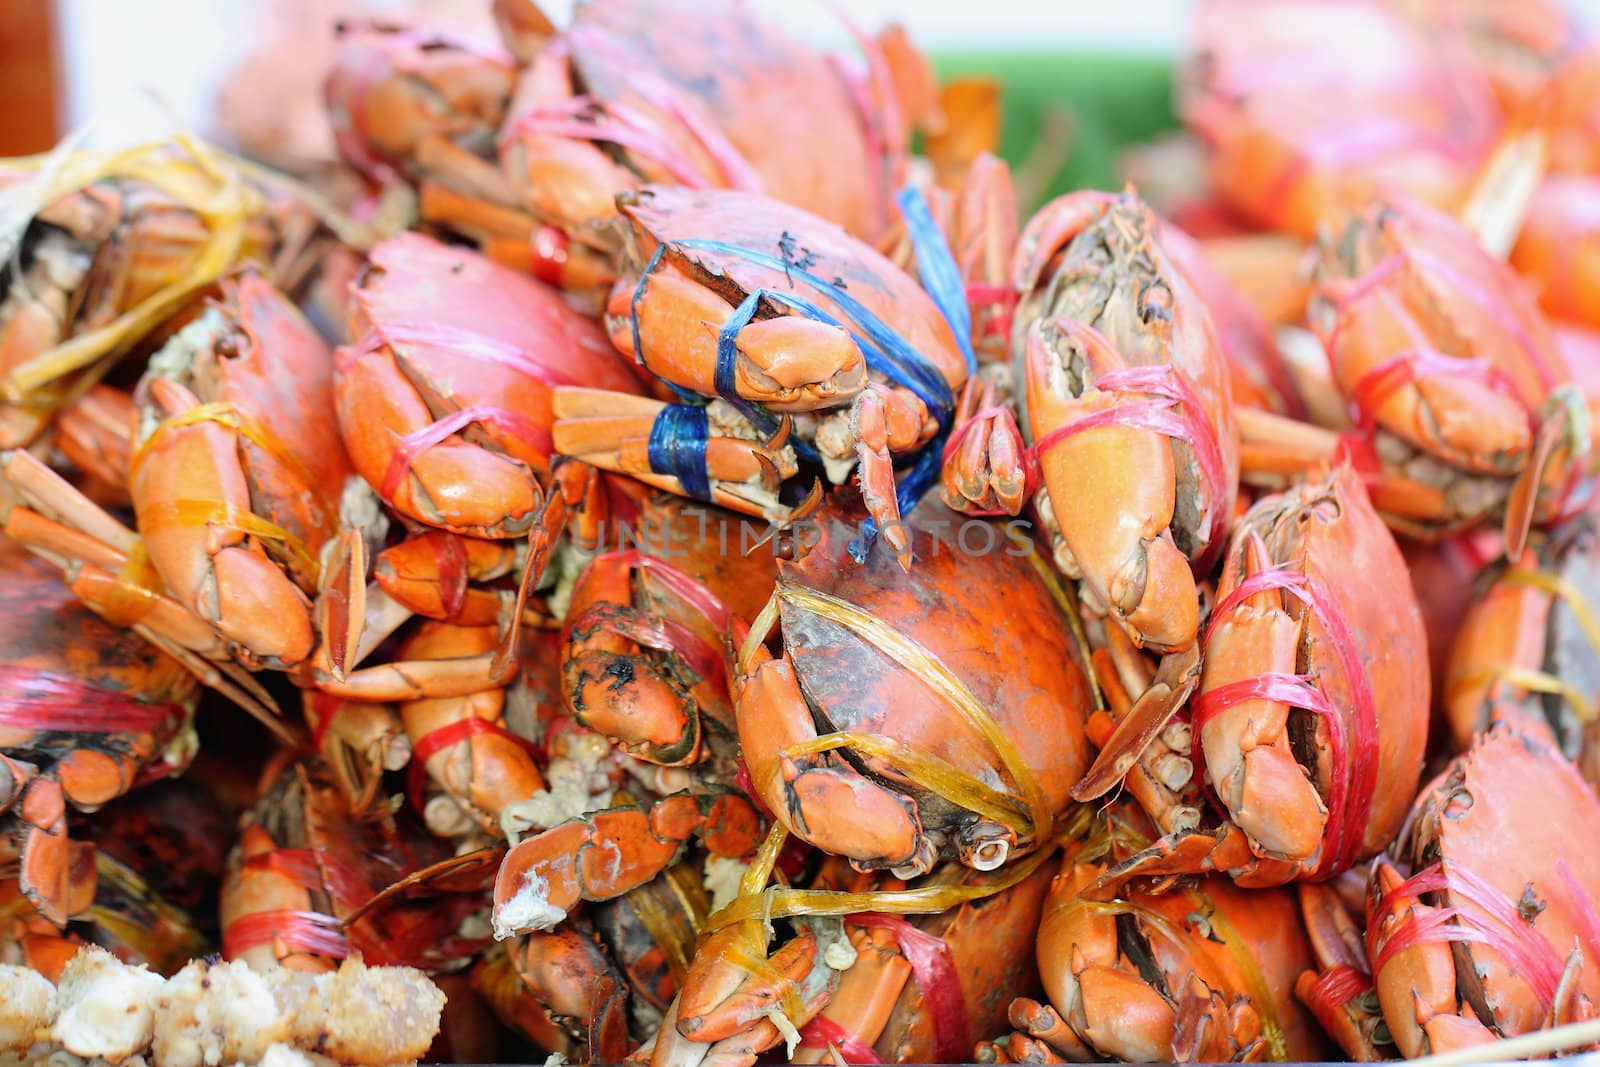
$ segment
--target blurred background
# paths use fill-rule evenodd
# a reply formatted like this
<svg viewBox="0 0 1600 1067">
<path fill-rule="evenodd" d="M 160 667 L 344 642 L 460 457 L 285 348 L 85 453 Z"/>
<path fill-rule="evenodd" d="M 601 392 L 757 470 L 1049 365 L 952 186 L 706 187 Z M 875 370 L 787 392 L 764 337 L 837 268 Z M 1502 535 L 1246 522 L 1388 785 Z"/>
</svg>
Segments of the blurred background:
<svg viewBox="0 0 1600 1067">
<path fill-rule="evenodd" d="M 168 133 L 175 121 L 234 145 L 236 130 L 252 131 L 290 154 L 287 164 L 328 158 L 334 149 L 320 110 L 319 83 L 333 50 L 332 25 L 340 18 L 371 17 L 449 26 L 462 34 L 493 39 L 486 0 L 264 0 L 223 4 L 210 0 L 140 0 L 139 4 L 87 0 L 0 0 L 0 98 L 9 103 L 0 116 L 0 155 L 17 155 L 46 149 L 67 131 L 90 126 L 96 134 L 124 143 Z M 1170 125 L 1170 59 L 1182 48 L 1191 0 L 981 0 L 750 0 L 756 7 L 815 42 L 850 47 L 839 11 L 870 32 L 890 21 L 903 22 L 944 73 L 993 72 L 1005 83 L 1004 153 L 1016 164 L 1043 133 L 1063 146 L 1051 187 L 1115 182 L 1113 159 L 1117 145 L 1150 137 Z M 1570 0 L 1590 26 L 1600 20 L 1600 0 Z M 573 0 L 547 0 L 541 5 L 559 25 L 566 19 Z"/>
</svg>

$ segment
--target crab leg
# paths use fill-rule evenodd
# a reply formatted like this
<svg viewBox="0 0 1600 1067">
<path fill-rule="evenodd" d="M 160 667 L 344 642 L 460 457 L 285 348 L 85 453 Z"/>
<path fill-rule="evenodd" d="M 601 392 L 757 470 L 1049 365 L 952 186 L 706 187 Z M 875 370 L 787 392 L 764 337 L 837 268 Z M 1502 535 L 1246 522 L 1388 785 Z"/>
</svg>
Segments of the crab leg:
<svg viewBox="0 0 1600 1067">
<path fill-rule="evenodd" d="M 636 807 L 617 807 L 573 819 L 519 842 L 504 856 L 495 885 L 495 927 L 498 938 L 556 927 L 582 900 L 601 901 L 617 897 L 650 881 L 672 861 L 685 841 L 697 833 L 714 854 L 740 859 L 759 844 L 760 819 L 752 805 L 737 794 L 694 795 L 685 793 L 668 796 L 647 810 Z"/>
</svg>

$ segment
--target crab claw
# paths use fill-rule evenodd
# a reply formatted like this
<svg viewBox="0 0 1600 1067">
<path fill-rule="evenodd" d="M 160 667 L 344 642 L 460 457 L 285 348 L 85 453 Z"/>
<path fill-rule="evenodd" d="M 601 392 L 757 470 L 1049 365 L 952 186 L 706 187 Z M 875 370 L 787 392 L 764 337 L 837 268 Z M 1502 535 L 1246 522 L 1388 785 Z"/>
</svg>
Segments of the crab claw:
<svg viewBox="0 0 1600 1067">
<path fill-rule="evenodd" d="M 746 756 L 756 795 L 794 835 L 829 853 L 846 857 L 862 868 L 889 868 L 908 877 L 932 868 L 935 851 L 924 836 L 915 800 L 876 783 L 847 762 L 827 753 L 791 758 L 785 754 L 790 747 L 817 739 L 817 728 L 788 656 L 776 659 L 765 656 L 740 682 L 736 694 L 736 711 L 740 744 Z"/>
<path fill-rule="evenodd" d="M 1094 599 L 1123 624 L 1138 645 L 1163 653 L 1185 650 L 1195 642 L 1198 628 L 1198 595 L 1189 560 L 1169 535 L 1176 501 L 1173 447 L 1161 433 L 1112 422 L 1074 432 L 1051 443 L 1039 454 L 1043 482 L 1067 552 Z M 1126 360 L 1101 335 L 1068 318 L 1054 317 L 1036 323 L 1027 334 L 1025 354 L 1025 384 L 1031 435 L 1036 442 L 1080 419 L 1113 409 L 1121 402 L 1116 394 L 1097 390 L 1094 383 L 1106 374 L 1127 368 Z"/>
<path fill-rule="evenodd" d="M 778 412 L 802 412 L 840 405 L 868 386 L 867 366 L 848 329 L 799 315 L 779 315 L 752 321 L 740 329 L 735 337 L 734 392 Z M 713 397 L 719 393 L 715 377 L 721 328 L 735 310 L 721 294 L 668 268 L 651 273 L 640 286 L 629 280 L 614 286 L 606 312 L 613 342 L 622 352 L 634 352 L 635 322 L 641 350 L 634 354 L 655 374 L 682 387 Z"/>
<path fill-rule="evenodd" d="M 1224 806 L 1258 854 L 1314 863 L 1329 814 L 1316 788 L 1292 751 L 1286 703 L 1250 698 L 1217 713 L 1200 728 L 1199 743 L 1206 756 L 1206 774 Z M 1269 589 L 1247 599 L 1212 628 L 1200 681 L 1202 694 L 1261 675 L 1294 673 L 1303 625 L 1284 609 L 1281 592 Z M 1218 589 L 1219 600 L 1248 579 L 1271 568 L 1271 558 L 1257 532 L 1248 529 L 1238 550 L 1232 553 Z"/>
<path fill-rule="evenodd" d="M 1025 450 L 1013 411 L 996 404 L 994 383 L 972 378 L 966 383 L 958 403 L 952 434 L 941 471 L 942 499 L 953 510 L 969 514 L 1019 514 L 1027 499 L 1027 478 L 1024 463 Z"/>
<path fill-rule="evenodd" d="M 839 985 L 839 974 L 853 963 L 854 953 L 839 919 L 804 919 L 796 921 L 796 934 L 769 958 L 765 956 L 767 932 L 760 920 L 747 920 L 717 930 L 704 940 L 670 1012 L 672 1022 L 664 1021 L 660 1030 L 671 1038 L 714 1047 L 730 1042 L 758 1053 L 786 1039 L 790 1040 L 828 1004 Z"/>
<path fill-rule="evenodd" d="M 495 883 L 493 923 L 497 939 L 555 927 L 581 900 L 602 901 L 624 894 L 650 881 L 674 859 L 683 843 L 698 832 L 712 853 L 736 859 L 753 850 L 760 840 L 761 819 L 749 801 L 736 794 L 695 795 L 680 793 L 664 798 L 647 811 L 637 807 L 618 807 L 572 819 L 516 844 L 504 857 Z"/>
</svg>

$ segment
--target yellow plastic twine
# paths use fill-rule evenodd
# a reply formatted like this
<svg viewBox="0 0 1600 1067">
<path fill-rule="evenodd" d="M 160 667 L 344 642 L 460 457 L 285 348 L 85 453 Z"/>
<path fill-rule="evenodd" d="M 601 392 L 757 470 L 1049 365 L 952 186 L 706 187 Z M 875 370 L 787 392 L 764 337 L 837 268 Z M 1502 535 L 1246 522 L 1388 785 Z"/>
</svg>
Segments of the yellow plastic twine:
<svg viewBox="0 0 1600 1067">
<path fill-rule="evenodd" d="M 188 297 L 213 282 L 240 257 L 246 220 L 265 211 L 265 200 L 242 181 L 239 173 L 203 142 L 185 131 L 168 140 L 112 152 L 76 151 L 63 158 L 52 155 L 12 162 L 13 168 L 37 171 L 40 181 L 24 184 L 16 193 L 31 198 L 31 214 L 100 180 L 119 177 L 151 184 L 203 219 L 209 236 L 196 251 L 187 277 L 157 290 L 107 324 L 68 339 L 12 369 L 0 385 L 0 396 L 13 405 L 28 402 L 29 394 L 70 374 L 106 360 L 99 373 L 108 369 L 110 360 L 169 317 Z M 173 153 L 180 148 L 187 158 Z"/>
<path fill-rule="evenodd" d="M 134 452 L 129 463 L 130 483 L 154 448 L 179 428 L 210 422 L 234 431 L 287 468 L 298 478 L 320 509 L 324 519 L 338 514 L 300 458 L 276 434 L 249 414 L 228 403 L 203 404 L 162 421 Z M 279 546 L 296 571 L 304 574 L 314 588 L 320 577 L 319 559 L 303 541 L 285 529 L 249 511 L 224 503 L 178 499 L 161 508 L 145 509 L 145 518 L 158 522 L 163 519 L 185 525 L 218 525 Z"/>
<path fill-rule="evenodd" d="M 914 752 L 896 740 L 877 734 L 841 731 L 790 747 L 782 754 L 787 758 L 848 748 L 864 755 L 895 760 L 898 770 L 919 787 L 1009 828 L 1022 846 L 1050 836 L 1054 817 L 1042 788 L 1013 743 L 970 689 L 932 652 L 854 604 L 833 595 L 780 579 L 767 606 L 761 611 L 741 651 L 740 670 L 746 671 L 755 651 L 775 621 L 780 601 L 843 627 L 904 668 L 946 702 L 986 742 L 1021 795 L 1021 801 L 928 754 Z M 766 775 L 778 773 L 775 760 Z"/>
<path fill-rule="evenodd" d="M 777 625 L 781 604 L 788 604 L 842 626 L 910 672 L 954 708 L 994 752 L 1023 799 L 994 788 L 938 758 L 881 735 L 847 731 L 831 733 L 785 749 L 784 758 L 844 749 L 892 761 L 899 773 L 924 790 L 1009 828 L 1021 843 L 1046 842 L 996 878 L 977 885 L 937 885 L 897 891 L 844 892 L 768 886 L 773 868 L 788 833 L 782 824 L 775 822 L 741 881 L 738 897 L 705 920 L 707 934 L 738 924 L 747 925 L 748 933 L 724 959 L 765 980 L 778 978 L 765 952 L 775 918 L 840 917 L 859 912 L 905 915 L 940 913 L 962 904 L 996 895 L 1025 880 L 1053 855 L 1065 836 L 1080 837 L 1090 826 L 1091 810 L 1081 806 L 1058 827 L 1044 792 L 1016 748 L 968 687 L 932 652 L 848 601 L 780 578 L 771 597 L 756 617 L 738 653 L 738 671 L 748 673 L 763 642 Z M 785 982 L 783 1011 L 791 1020 L 801 1017 L 797 989 Z M 1070 600 L 1057 596 L 1065 611 Z"/>
<path fill-rule="evenodd" d="M 1286 1039 L 1276 1013 L 1276 1004 L 1259 962 L 1247 948 L 1242 937 L 1230 921 L 1198 889 L 1189 889 L 1184 891 L 1195 907 L 1218 935 L 1242 972 L 1250 998 L 1261 1024 L 1261 1034 L 1271 1060 L 1284 1063 L 1288 1058 Z"/>
<path fill-rule="evenodd" d="M 1504 663 L 1490 665 L 1451 680 L 1449 688 L 1452 697 L 1465 689 L 1491 685 L 1499 680 L 1529 692 L 1560 696 L 1571 706 L 1580 721 L 1586 724 L 1596 720 L 1596 708 L 1593 700 L 1574 685 L 1543 670 Z M 1600 621 L 1582 591 L 1562 577 L 1548 572 L 1517 567 L 1507 571 L 1500 579 L 1512 585 L 1537 589 L 1565 602 L 1596 656 L 1600 659 Z"/>
</svg>

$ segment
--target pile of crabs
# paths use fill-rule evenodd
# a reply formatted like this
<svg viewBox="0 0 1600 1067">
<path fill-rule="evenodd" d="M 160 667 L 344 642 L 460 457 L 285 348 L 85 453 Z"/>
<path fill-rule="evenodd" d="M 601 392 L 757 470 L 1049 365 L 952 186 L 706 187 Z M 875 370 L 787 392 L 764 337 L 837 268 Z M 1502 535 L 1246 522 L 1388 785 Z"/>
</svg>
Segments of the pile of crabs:
<svg viewBox="0 0 1600 1067">
<path fill-rule="evenodd" d="M 1520 0 L 1203 0 L 1176 85 L 1184 133 L 1129 154 L 1125 190 L 1070 192 L 1020 220 L 991 84 L 939 81 L 901 31 L 857 32 L 851 56 L 823 55 L 737 0 L 586 0 L 562 29 L 524 0 L 495 0 L 496 44 L 410 26 L 344 23 L 325 95 L 343 167 L 289 178 L 188 135 L 116 151 L 74 145 L 0 166 L 0 1063 L 57 1055 L 155 1065 L 566 1059 L 628 1064 L 1314 1060 L 1416 1057 L 1545 1032 L 1547 1053 L 1600 1042 L 1600 504 L 1591 504 L 1600 458 L 1600 58 L 1559 8 Z"/>
</svg>

